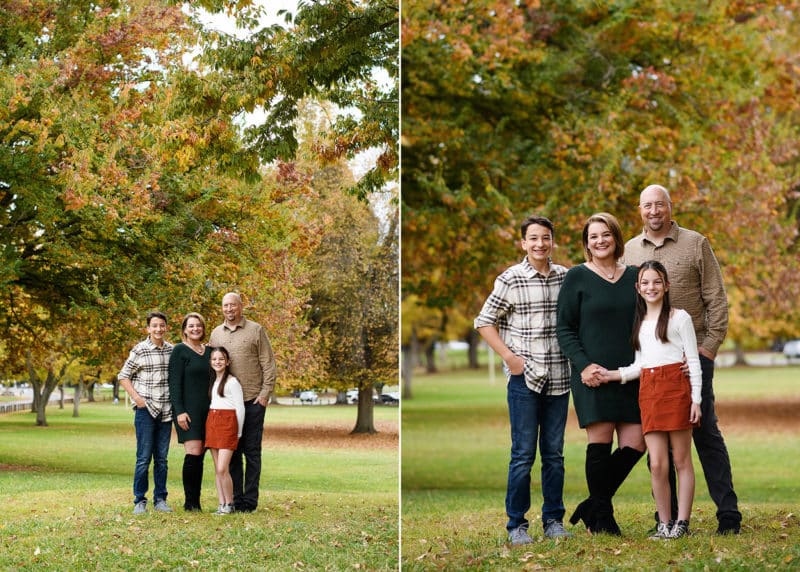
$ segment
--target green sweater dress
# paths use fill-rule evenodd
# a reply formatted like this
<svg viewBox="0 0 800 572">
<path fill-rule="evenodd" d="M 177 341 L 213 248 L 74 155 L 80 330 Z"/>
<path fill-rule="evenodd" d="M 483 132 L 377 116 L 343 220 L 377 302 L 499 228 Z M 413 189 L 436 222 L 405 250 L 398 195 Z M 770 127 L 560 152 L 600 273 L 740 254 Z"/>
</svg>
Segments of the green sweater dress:
<svg viewBox="0 0 800 572">
<path fill-rule="evenodd" d="M 169 363 L 169 379 L 170 398 L 173 408 L 173 416 L 179 443 L 183 443 L 188 440 L 205 440 L 205 426 L 210 402 L 209 393 L 211 348 L 207 345 L 202 357 L 182 342 L 174 346 Z M 189 430 L 185 431 L 178 426 L 177 421 L 178 414 L 188 413 L 191 420 Z"/>
<path fill-rule="evenodd" d="M 639 384 L 638 380 L 624 384 L 612 382 L 594 388 L 584 385 L 581 380 L 581 372 L 592 362 L 611 370 L 634 362 L 634 351 L 630 341 L 635 309 L 635 285 L 638 275 L 636 267 L 628 266 L 619 280 L 612 284 L 582 264 L 572 268 L 567 272 L 559 294 L 557 314 L 557 336 L 560 347 L 571 363 L 571 375 L 570 382 L 574 405 L 581 429 L 594 422 L 614 422 L 641 423 L 638 401 Z"/>
</svg>

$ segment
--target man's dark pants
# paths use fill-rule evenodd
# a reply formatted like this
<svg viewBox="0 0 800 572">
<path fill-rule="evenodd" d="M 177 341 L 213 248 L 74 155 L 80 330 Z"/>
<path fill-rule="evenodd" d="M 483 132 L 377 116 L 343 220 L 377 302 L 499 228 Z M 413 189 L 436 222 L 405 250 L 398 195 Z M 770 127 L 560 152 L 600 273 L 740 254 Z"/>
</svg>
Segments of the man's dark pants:
<svg viewBox="0 0 800 572">
<path fill-rule="evenodd" d="M 742 517 L 738 509 L 738 499 L 733 487 L 731 465 L 725 441 L 719 429 L 714 405 L 715 399 L 713 389 L 714 361 L 701 355 L 700 359 L 702 372 L 702 380 L 701 427 L 693 429 L 693 438 L 695 447 L 702 466 L 709 493 L 717 508 L 717 519 L 721 522 L 725 520 L 738 526 Z"/>
<path fill-rule="evenodd" d="M 245 417 L 242 432 L 237 449 L 232 456 L 229 468 L 233 485 L 234 504 L 237 511 L 247 512 L 256 510 L 258 503 L 264 421 L 266 408 L 252 400 L 245 402 Z"/>
</svg>

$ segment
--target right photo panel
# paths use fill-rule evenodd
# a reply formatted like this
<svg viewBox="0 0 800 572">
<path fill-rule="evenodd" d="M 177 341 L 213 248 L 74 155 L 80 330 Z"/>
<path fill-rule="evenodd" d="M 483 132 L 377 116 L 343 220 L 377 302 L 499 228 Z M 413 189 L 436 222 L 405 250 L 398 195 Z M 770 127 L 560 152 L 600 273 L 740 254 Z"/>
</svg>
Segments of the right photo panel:
<svg viewBox="0 0 800 572">
<path fill-rule="evenodd" d="M 403 570 L 763 569 L 800 563 L 800 524 L 797 517 L 800 465 L 800 279 L 800 2 L 604 2 L 403 0 L 401 7 L 402 72 L 401 129 L 401 390 L 401 566 Z"/>
</svg>

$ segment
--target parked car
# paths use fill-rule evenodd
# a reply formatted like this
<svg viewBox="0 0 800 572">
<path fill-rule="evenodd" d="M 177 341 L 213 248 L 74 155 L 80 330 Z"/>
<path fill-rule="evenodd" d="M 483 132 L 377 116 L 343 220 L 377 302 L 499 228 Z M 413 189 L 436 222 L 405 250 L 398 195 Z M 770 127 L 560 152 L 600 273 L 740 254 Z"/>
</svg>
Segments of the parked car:
<svg viewBox="0 0 800 572">
<path fill-rule="evenodd" d="M 346 404 L 353 404 L 358 403 L 358 399 L 359 389 L 349 389 L 346 393 Z"/>
<path fill-rule="evenodd" d="M 800 339 L 787 341 L 783 348 L 783 354 L 788 358 L 800 358 Z"/>
<path fill-rule="evenodd" d="M 308 390 L 306 391 L 302 391 L 299 396 L 301 403 L 318 403 L 318 394 L 314 391 Z"/>
<path fill-rule="evenodd" d="M 382 403 L 387 404 L 398 404 L 400 399 L 400 394 L 396 392 L 385 393 L 381 394 L 380 398 Z"/>
</svg>

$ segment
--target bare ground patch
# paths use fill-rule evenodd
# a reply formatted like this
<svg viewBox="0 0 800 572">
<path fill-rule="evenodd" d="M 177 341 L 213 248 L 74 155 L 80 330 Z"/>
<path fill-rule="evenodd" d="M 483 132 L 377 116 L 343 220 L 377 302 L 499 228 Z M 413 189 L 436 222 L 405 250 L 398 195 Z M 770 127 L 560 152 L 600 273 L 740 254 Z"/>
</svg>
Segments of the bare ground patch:
<svg viewBox="0 0 800 572">
<path fill-rule="evenodd" d="M 26 465 L 16 465 L 12 464 L 0 463 L 0 472 L 4 471 L 27 472 L 40 472 L 45 470 L 41 467 Z"/>
<path fill-rule="evenodd" d="M 749 399 L 718 401 L 714 404 L 720 428 L 726 433 L 781 433 L 800 434 L 800 397 L 788 397 L 779 399 Z M 567 428 L 577 430 L 578 424 L 574 409 L 570 408 Z"/>
<path fill-rule="evenodd" d="M 758 432 L 781 433 L 800 433 L 800 398 L 785 398 L 781 399 L 757 400 L 716 401 L 715 406 L 719 424 L 726 432 Z"/>
<path fill-rule="evenodd" d="M 378 433 L 374 434 L 350 434 L 354 426 L 353 420 L 310 425 L 287 425 L 265 426 L 264 441 L 266 447 L 272 446 L 287 447 L 295 446 L 334 449 L 398 449 L 399 445 L 398 423 L 390 421 L 375 421 L 375 427 Z"/>
</svg>

